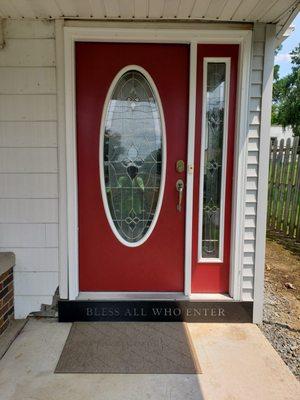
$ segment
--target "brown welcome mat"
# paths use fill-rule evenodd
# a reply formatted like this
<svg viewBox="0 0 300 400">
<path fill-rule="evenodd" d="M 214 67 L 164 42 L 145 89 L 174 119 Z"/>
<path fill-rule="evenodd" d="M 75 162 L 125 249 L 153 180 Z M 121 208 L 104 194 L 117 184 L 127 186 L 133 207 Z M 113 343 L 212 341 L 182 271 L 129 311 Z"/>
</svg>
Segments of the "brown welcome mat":
<svg viewBox="0 0 300 400">
<path fill-rule="evenodd" d="M 77 322 L 73 324 L 56 368 L 55 373 L 103 373 L 126 374 L 199 374 L 201 370 L 185 323 L 177 322 L 166 323 L 162 322 L 83 322 Z"/>
</svg>

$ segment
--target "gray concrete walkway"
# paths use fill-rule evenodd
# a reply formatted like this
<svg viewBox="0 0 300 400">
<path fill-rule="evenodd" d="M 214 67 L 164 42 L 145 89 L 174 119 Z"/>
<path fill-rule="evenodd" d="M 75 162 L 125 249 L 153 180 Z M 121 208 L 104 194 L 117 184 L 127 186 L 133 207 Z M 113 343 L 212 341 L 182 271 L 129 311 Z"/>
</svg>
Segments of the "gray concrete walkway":
<svg viewBox="0 0 300 400">
<path fill-rule="evenodd" d="M 124 375 L 108 374 L 104 375 L 90 374 L 54 374 L 53 372 L 68 334 L 71 324 L 60 324 L 52 320 L 30 320 L 0 362 L 0 400 L 143 400 L 250 400 L 300 400 L 300 385 L 256 326 L 249 324 L 192 324 L 188 325 L 199 359 L 203 373 L 199 375 Z"/>
</svg>

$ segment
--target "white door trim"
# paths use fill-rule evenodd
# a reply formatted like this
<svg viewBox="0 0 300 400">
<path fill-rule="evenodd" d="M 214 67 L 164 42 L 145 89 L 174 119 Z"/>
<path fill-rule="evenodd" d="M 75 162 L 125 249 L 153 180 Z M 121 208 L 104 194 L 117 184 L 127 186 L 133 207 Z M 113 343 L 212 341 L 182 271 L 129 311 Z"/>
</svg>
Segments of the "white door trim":
<svg viewBox="0 0 300 400">
<path fill-rule="evenodd" d="M 192 240 L 193 206 L 193 192 L 194 170 L 194 156 L 195 136 L 196 94 L 197 72 L 197 41 L 190 41 L 190 70 L 189 93 L 189 108 L 188 131 L 187 163 L 186 186 L 186 215 L 185 238 L 185 273 L 184 292 L 186 296 L 191 296 L 192 264 Z"/>
<path fill-rule="evenodd" d="M 239 168 L 245 169 L 246 157 L 246 129 L 249 79 L 250 73 L 250 58 L 252 31 L 246 30 L 233 30 L 183 29 L 180 24 L 176 24 L 176 29 L 105 28 L 87 27 L 64 27 L 65 99 L 66 136 L 66 149 L 67 183 L 65 188 L 67 201 L 67 210 L 68 224 L 67 228 L 68 250 L 68 283 L 65 279 L 60 283 L 64 285 L 61 289 L 62 293 L 67 293 L 70 300 L 76 299 L 79 293 L 78 258 L 78 223 L 76 141 L 76 124 L 75 61 L 74 45 L 76 41 L 134 42 L 169 43 L 185 43 L 190 45 L 190 84 L 189 107 L 188 142 L 186 192 L 186 226 L 185 249 L 185 274 L 184 295 L 191 298 L 191 265 L 192 235 L 193 193 L 194 148 L 196 97 L 197 43 L 230 44 L 240 44 L 239 75 L 238 102 L 240 110 L 238 111 L 237 120 L 234 172 L 233 208 L 232 213 L 234 222 L 233 226 L 239 226 L 238 230 L 232 229 L 232 249 L 230 281 L 230 295 L 235 300 L 240 300 L 241 272 L 242 262 L 241 253 L 243 237 L 242 233 L 245 192 L 245 183 Z"/>
<path fill-rule="evenodd" d="M 231 236 L 230 269 L 229 293 L 232 298 L 237 301 L 242 299 L 242 282 L 243 278 L 242 273 L 244 254 L 244 239 L 246 190 L 247 168 L 248 127 L 249 109 L 249 97 L 250 79 L 252 46 L 252 31 L 250 31 L 243 39 L 240 43 L 239 50 L 238 76 L 237 83 L 236 130 L 236 139 L 234 145 L 233 191 L 232 189 Z M 233 227 L 239 227 L 239 229 L 233 229 Z"/>
</svg>

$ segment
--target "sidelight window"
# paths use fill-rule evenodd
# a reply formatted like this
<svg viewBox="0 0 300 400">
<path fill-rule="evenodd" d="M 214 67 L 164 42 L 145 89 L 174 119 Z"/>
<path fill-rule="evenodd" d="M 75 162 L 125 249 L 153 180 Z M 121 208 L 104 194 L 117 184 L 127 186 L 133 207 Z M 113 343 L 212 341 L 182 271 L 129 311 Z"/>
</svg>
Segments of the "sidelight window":
<svg viewBox="0 0 300 400">
<path fill-rule="evenodd" d="M 204 58 L 203 81 L 203 103 L 202 124 L 201 147 L 200 176 L 199 244 L 198 257 L 199 261 L 206 262 L 221 262 L 223 259 L 224 225 L 225 194 L 226 178 L 227 133 L 228 123 L 228 101 L 229 79 L 230 61 L 226 59 L 214 59 Z"/>
</svg>

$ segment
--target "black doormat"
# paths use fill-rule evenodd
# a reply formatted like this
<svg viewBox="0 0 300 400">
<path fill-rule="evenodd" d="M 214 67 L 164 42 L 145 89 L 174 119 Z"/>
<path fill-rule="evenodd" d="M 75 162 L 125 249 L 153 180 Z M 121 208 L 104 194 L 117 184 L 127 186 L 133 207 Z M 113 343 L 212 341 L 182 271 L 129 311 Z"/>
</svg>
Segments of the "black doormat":
<svg viewBox="0 0 300 400">
<path fill-rule="evenodd" d="M 201 371 L 195 350 L 185 323 L 147 322 L 75 322 L 72 326 L 68 337 L 56 368 L 55 373 L 97 373 L 102 374 L 106 373 L 117 374 L 199 374 Z"/>
</svg>

